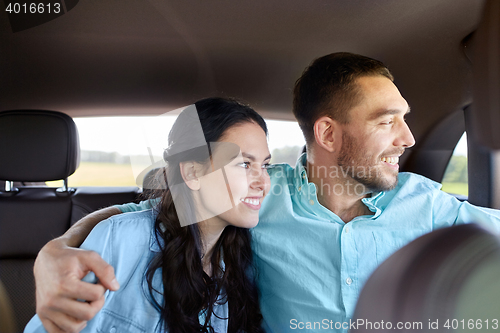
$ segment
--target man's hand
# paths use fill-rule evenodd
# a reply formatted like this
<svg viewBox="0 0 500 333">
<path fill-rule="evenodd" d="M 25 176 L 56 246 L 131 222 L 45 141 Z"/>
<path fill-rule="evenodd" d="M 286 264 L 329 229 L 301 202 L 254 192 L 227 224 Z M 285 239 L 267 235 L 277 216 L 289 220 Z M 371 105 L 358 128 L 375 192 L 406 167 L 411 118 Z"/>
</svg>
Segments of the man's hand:
<svg viewBox="0 0 500 333">
<path fill-rule="evenodd" d="M 39 253 L 34 266 L 34 272 L 36 283 L 36 310 L 39 317 L 46 330 L 50 333 L 73 332 L 80 332 L 86 325 L 87 321 L 93 318 L 102 307 L 104 303 L 104 294 L 107 289 L 114 291 L 118 289 L 119 285 L 115 277 L 113 267 L 108 264 L 95 252 L 69 247 L 67 240 L 64 236 L 53 240 L 46 244 Z M 94 272 L 99 281 L 99 285 L 80 281 L 90 271 Z M 78 301 L 78 299 L 88 301 L 86 302 Z"/>
</svg>

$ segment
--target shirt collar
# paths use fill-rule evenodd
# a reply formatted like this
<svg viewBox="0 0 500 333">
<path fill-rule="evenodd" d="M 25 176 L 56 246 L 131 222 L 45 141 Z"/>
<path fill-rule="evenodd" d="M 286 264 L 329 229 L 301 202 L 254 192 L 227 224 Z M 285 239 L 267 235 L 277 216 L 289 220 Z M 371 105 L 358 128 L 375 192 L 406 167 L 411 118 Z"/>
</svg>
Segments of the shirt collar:
<svg viewBox="0 0 500 333">
<path fill-rule="evenodd" d="M 295 174 L 295 182 L 297 187 L 308 184 L 308 180 L 306 167 L 307 161 L 307 157 L 306 153 L 303 153 L 298 159 L 294 170 Z"/>
<path fill-rule="evenodd" d="M 379 204 L 380 199 L 385 195 L 385 192 L 380 191 L 382 192 L 375 192 L 369 197 L 363 198 L 362 201 L 371 211 L 375 213 L 375 214 L 371 216 L 372 220 L 378 217 L 382 212 L 382 208 Z"/>
</svg>

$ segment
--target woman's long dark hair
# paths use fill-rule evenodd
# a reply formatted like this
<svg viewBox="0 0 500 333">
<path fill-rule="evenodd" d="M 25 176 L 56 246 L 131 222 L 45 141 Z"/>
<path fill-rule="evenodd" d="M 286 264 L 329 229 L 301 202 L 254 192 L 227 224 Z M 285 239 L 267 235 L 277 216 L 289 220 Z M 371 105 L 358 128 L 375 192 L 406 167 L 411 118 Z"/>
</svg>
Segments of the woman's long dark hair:
<svg viewBox="0 0 500 333">
<path fill-rule="evenodd" d="M 161 313 L 161 327 L 173 333 L 215 332 L 210 325 L 210 318 L 214 318 L 213 310 L 220 293 L 224 296 L 218 302 L 228 302 L 229 319 L 228 324 L 228 332 L 260 332 L 261 315 L 259 310 L 258 293 L 254 278 L 256 274 L 252 263 L 251 236 L 248 229 L 231 226 L 226 227 L 214 247 L 211 256 L 212 278 L 204 272 L 202 262 L 202 247 L 200 230 L 197 223 L 182 227 L 177 212 L 192 212 L 190 205 L 192 201 L 187 186 L 183 183 L 184 189 L 183 200 L 176 200 L 177 211 L 170 190 L 158 190 L 153 196 L 160 198 L 155 226 L 156 237 L 161 250 L 152 260 L 146 273 L 149 291 L 152 301 Z M 251 122 L 258 124 L 267 135 L 267 127 L 262 117 L 249 107 L 234 100 L 219 98 L 208 98 L 195 103 L 197 111 L 206 142 L 218 142 L 226 131 L 233 126 Z M 169 151 L 176 145 L 192 141 L 193 134 L 184 128 L 181 112 L 169 135 Z M 166 169 L 161 170 L 164 174 L 168 171 L 169 179 L 180 177 L 180 162 L 200 159 L 199 154 L 191 157 L 187 154 L 179 154 L 168 160 Z M 153 278 L 160 269 L 164 290 L 155 290 L 153 286 Z M 205 310 L 206 318 L 205 323 L 200 323 L 198 314 Z M 163 304 L 159 299 L 158 295 L 163 296 Z M 223 258 L 224 267 L 220 266 Z M 187 207 L 179 207 L 180 203 Z"/>
</svg>

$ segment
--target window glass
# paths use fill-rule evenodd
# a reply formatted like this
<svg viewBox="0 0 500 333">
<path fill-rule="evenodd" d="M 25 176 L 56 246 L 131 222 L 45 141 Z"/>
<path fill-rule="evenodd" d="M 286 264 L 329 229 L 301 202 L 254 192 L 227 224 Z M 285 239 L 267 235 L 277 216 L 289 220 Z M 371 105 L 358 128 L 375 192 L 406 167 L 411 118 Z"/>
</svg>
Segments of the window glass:
<svg viewBox="0 0 500 333">
<path fill-rule="evenodd" d="M 69 177 L 68 182 L 70 187 L 88 186 L 137 186 L 135 176 L 142 170 L 150 165 L 151 157 L 157 162 L 161 157 L 161 152 L 165 147 L 157 143 L 164 142 L 166 146 L 168 133 L 177 116 L 152 116 L 150 117 L 102 117 L 74 118 L 80 136 L 80 165 L 74 174 Z M 294 165 L 305 143 L 297 122 L 288 121 L 266 120 L 269 133 L 269 148 L 272 155 L 271 163 L 288 163 Z M 148 140 L 155 142 L 157 149 L 148 157 Z M 62 186 L 62 181 L 47 182 L 47 185 L 56 187 Z"/>
<path fill-rule="evenodd" d="M 443 191 L 454 194 L 468 196 L 468 187 L 467 154 L 467 140 L 465 132 L 457 144 L 457 145 L 450 160 L 445 172 L 442 183 L 443 187 Z"/>
<path fill-rule="evenodd" d="M 266 120 L 269 134 L 269 148 L 272 155 L 271 163 L 287 163 L 293 166 L 295 166 L 297 160 L 300 155 L 305 144 L 305 141 L 301 130 L 296 121 L 288 121 Z"/>
</svg>

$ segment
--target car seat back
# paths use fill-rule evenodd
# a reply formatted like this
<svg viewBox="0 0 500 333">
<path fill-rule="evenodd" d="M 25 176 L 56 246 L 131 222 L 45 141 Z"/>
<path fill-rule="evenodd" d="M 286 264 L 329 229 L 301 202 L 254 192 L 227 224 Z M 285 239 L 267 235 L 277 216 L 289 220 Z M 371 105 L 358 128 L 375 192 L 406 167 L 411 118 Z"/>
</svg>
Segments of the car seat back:
<svg viewBox="0 0 500 333">
<path fill-rule="evenodd" d="M 65 179 L 75 171 L 79 163 L 79 146 L 77 129 L 71 117 L 59 112 L 34 110 L 0 111 L 0 155 L 2 159 L 0 166 L 0 180 L 5 180 L 6 188 L 0 190 L 0 279 L 3 283 L 13 308 L 17 327 L 23 327 L 35 313 L 35 289 L 33 277 L 33 264 L 38 252 L 45 243 L 63 233 L 69 228 L 72 208 L 71 190 L 67 188 L 60 189 L 43 186 L 25 186 L 13 187 L 14 181 L 40 182 Z"/>
<path fill-rule="evenodd" d="M 0 280 L 0 333 L 7 332 L 15 332 L 17 331 L 14 314 L 10 300 L 8 296 L 5 288 L 2 282 Z"/>
<path fill-rule="evenodd" d="M 362 290 L 357 304 L 353 321 L 360 323 L 353 332 L 392 332 L 396 329 L 400 332 L 448 332 L 458 328 L 481 330 L 481 324 L 486 330 L 487 320 L 491 329 L 491 320 L 500 317 L 500 242 L 499 238 L 476 224 L 466 224 L 437 230 L 418 238 L 396 252 L 380 265 L 370 277 Z M 398 328 L 398 323 L 404 323 Z M 381 326 L 382 320 L 386 325 Z M 474 318 L 473 323 L 468 320 Z"/>
</svg>

